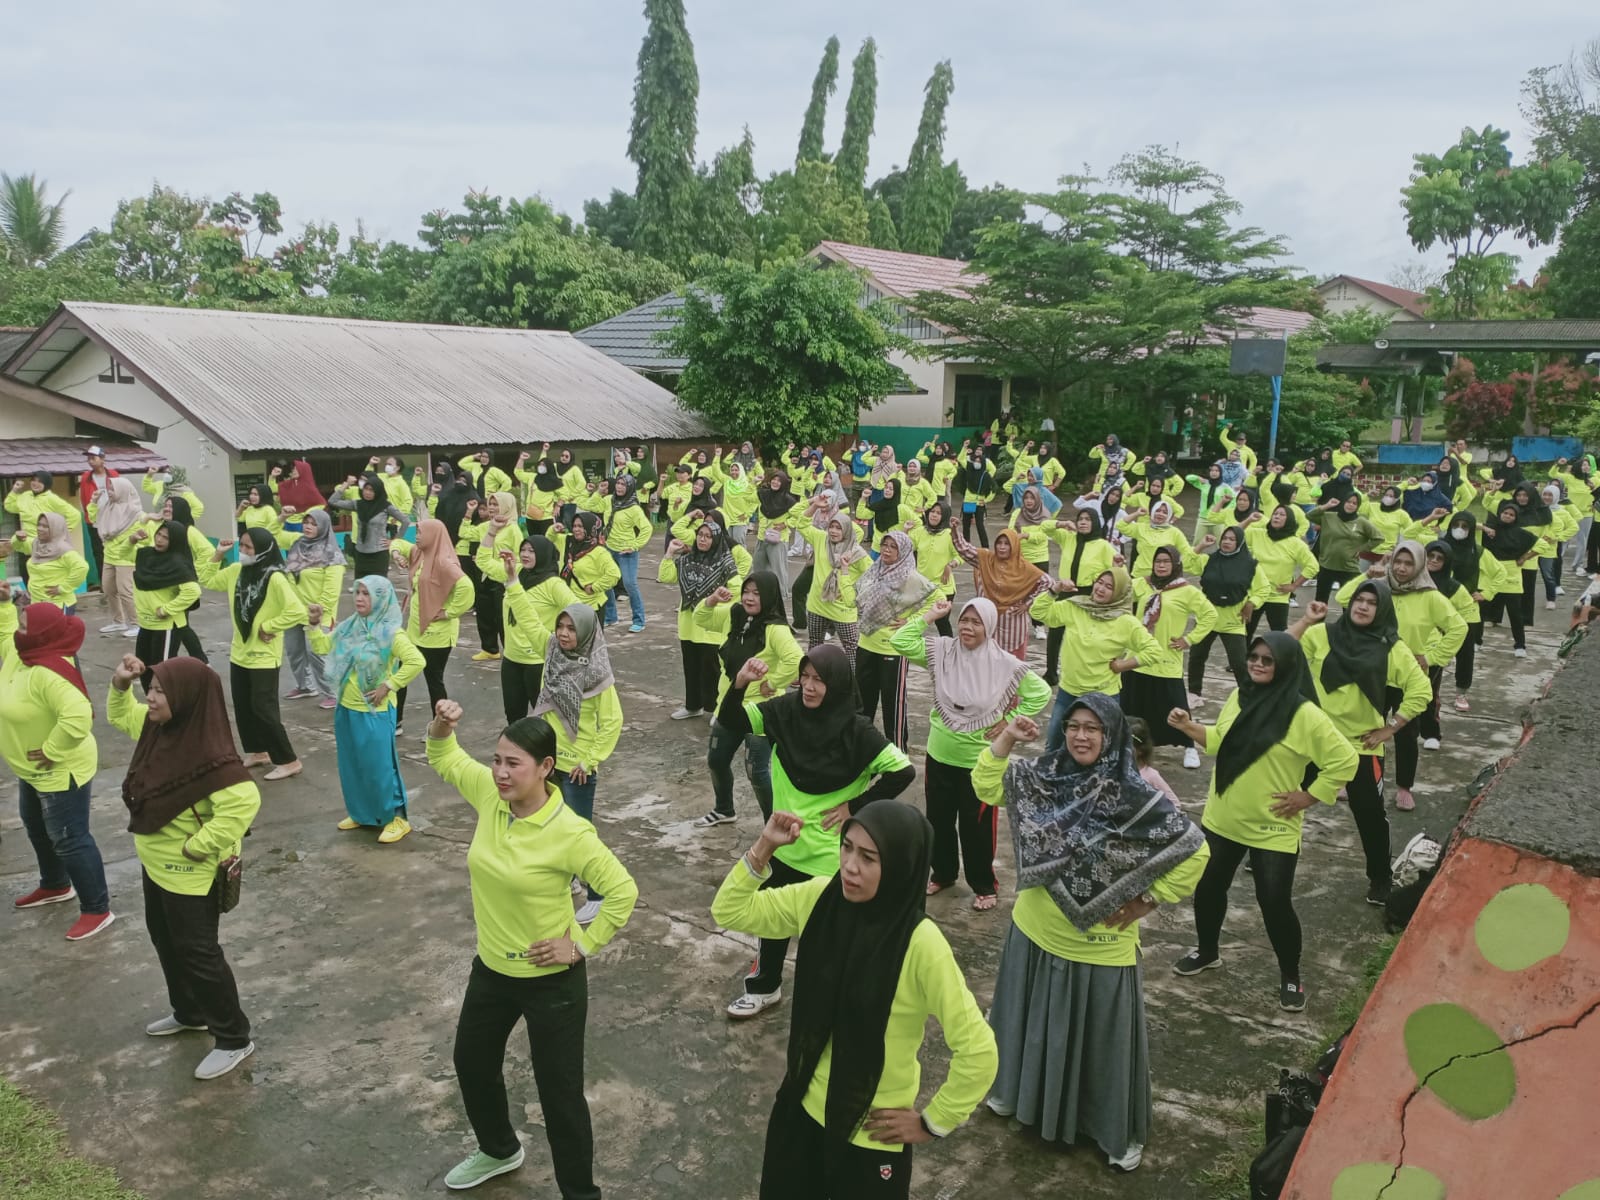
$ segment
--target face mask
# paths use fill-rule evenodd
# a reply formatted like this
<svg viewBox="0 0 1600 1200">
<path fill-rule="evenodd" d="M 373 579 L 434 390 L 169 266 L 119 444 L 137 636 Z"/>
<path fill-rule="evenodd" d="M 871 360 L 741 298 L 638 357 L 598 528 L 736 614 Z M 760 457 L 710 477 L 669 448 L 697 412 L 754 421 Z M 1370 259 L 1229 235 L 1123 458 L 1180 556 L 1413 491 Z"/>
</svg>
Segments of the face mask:
<svg viewBox="0 0 1600 1200">
<path fill-rule="evenodd" d="M 391 476 L 396 474 L 398 470 L 397 466 L 393 464 L 386 464 L 384 468 L 384 473 Z"/>
<path fill-rule="evenodd" d="M 1450 530 L 1450 534 L 1451 538 L 1458 541 L 1465 540 L 1468 536 L 1468 532 L 1466 529 L 1457 527 Z"/>
<path fill-rule="evenodd" d="M 1381 500 L 1381 504 L 1383 508 L 1388 509 L 1396 507 L 1399 503 L 1398 497 L 1391 497 L 1386 495 Z"/>
<path fill-rule="evenodd" d="M 239 556 L 240 565 L 254 565 L 257 561 L 258 557 L 255 553 L 241 552 Z"/>
<path fill-rule="evenodd" d="M 1427 481 L 1426 480 L 1421 482 L 1419 486 L 1421 491 L 1426 492 L 1431 492 L 1435 486 L 1433 482 Z"/>
</svg>

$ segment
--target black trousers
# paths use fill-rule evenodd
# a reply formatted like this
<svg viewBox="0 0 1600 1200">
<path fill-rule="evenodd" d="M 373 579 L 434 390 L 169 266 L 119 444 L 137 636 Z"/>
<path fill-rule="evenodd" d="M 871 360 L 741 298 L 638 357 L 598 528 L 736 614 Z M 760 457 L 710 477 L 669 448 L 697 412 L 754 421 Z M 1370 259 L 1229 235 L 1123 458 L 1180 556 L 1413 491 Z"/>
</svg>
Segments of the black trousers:
<svg viewBox="0 0 1600 1200">
<path fill-rule="evenodd" d="M 387 578 L 390 561 L 390 554 L 386 549 L 374 552 L 353 551 L 354 569 L 356 579 L 371 575 Z"/>
<path fill-rule="evenodd" d="M 1207 959 L 1218 956 L 1220 935 L 1227 910 L 1228 891 L 1239 866 L 1249 855 L 1258 906 L 1283 979 L 1298 981 L 1303 934 L 1291 900 L 1298 854 L 1245 846 L 1211 830 L 1204 831 L 1211 853 L 1194 896 L 1195 921 L 1200 954 Z"/>
<path fill-rule="evenodd" d="M 1212 648 L 1219 640 L 1224 649 L 1230 671 L 1238 685 L 1242 686 L 1248 677 L 1246 669 L 1247 638 L 1245 634 L 1229 633 L 1218 633 L 1214 631 L 1208 634 L 1189 650 L 1187 690 L 1196 695 L 1203 695 L 1203 684 L 1205 667 Z"/>
<path fill-rule="evenodd" d="M 955 637 L 949 616 L 947 615 L 936 619 L 935 625 L 941 637 Z M 1059 651 L 1059 638 L 1057 641 L 1057 648 Z M 1051 632 L 1058 632 L 1054 630 Z"/>
<path fill-rule="evenodd" d="M 1355 571 L 1342 571 L 1329 569 L 1324 567 L 1319 572 L 1316 579 L 1316 601 L 1326 603 L 1335 592 L 1356 575 Z"/>
<path fill-rule="evenodd" d="M 1523 585 L 1522 600 L 1522 617 L 1524 626 L 1532 625 L 1534 621 L 1535 605 L 1540 577 L 1539 571 L 1523 569 L 1522 574 Z"/>
<path fill-rule="evenodd" d="M 537 701 L 542 686 L 543 664 L 524 664 L 501 658 L 501 682 L 504 713 L 508 725 L 521 718 L 530 714 Z"/>
<path fill-rule="evenodd" d="M 418 648 L 425 661 L 423 675 L 429 698 L 429 718 L 430 722 L 439 701 L 449 698 L 443 677 L 454 646 L 434 647 L 422 647 Z M 397 694 L 396 721 L 397 727 L 403 720 L 409 686 L 400 688 Z"/>
<path fill-rule="evenodd" d="M 769 995 L 781 986 L 790 939 L 764 939 L 760 940 L 755 970 L 745 978 L 745 991 L 752 994 Z M 771 873 L 761 886 L 761 890 L 787 886 L 813 878 L 775 857 L 770 862 Z"/>
<path fill-rule="evenodd" d="M 980 502 L 973 512 L 962 512 L 962 536 L 970 542 L 974 520 L 977 527 L 979 538 L 979 543 L 984 549 L 989 547 L 989 539 L 985 522 L 985 506 Z"/>
<path fill-rule="evenodd" d="M 600 1200 L 601 1192 L 593 1181 L 593 1136 L 590 1114 L 583 1088 L 587 998 L 586 967 L 583 961 L 557 974 L 526 978 L 501 975 L 474 958 L 458 1022 L 454 1046 L 454 1064 L 467 1115 L 482 1152 L 500 1159 L 514 1157 L 520 1144 L 509 1113 L 504 1077 L 504 1061 L 509 1038 L 519 1020 L 526 1020 L 533 1068 L 557 1187 L 563 1200 Z"/>
<path fill-rule="evenodd" d="M 1384 758 L 1372 755 L 1362 755 L 1359 759 L 1358 770 L 1346 789 L 1348 802 L 1362 844 L 1369 883 L 1391 883 L 1390 826 L 1385 812 L 1383 796 Z"/>
<path fill-rule="evenodd" d="M 691 711 L 715 711 L 720 678 L 720 662 L 717 645 L 688 641 L 680 641 L 685 683 L 685 707 Z"/>
<path fill-rule="evenodd" d="M 825 1138 L 823 1128 L 805 1111 L 799 1100 L 780 1096 L 773 1109 L 766 1136 L 759 1200 L 904 1200 L 909 1197 L 913 1168 L 913 1146 L 905 1145 L 896 1152 L 833 1143 Z"/>
<path fill-rule="evenodd" d="M 1268 602 L 1255 611 L 1247 625 L 1247 641 L 1253 639 L 1264 615 L 1270 630 L 1277 631 L 1285 631 L 1288 626 L 1288 604 L 1286 599 L 1281 602 Z"/>
<path fill-rule="evenodd" d="M 1431 699 L 1429 704 L 1417 718 L 1415 722 L 1419 727 L 1419 736 L 1424 739 L 1442 737 L 1440 699 L 1443 671 L 1443 667 L 1429 667 L 1427 673 L 1431 688 Z"/>
<path fill-rule="evenodd" d="M 85 520 L 84 525 L 90 544 L 92 555 L 91 560 L 94 566 L 97 581 L 103 579 L 105 566 L 103 541 L 94 522 Z"/>
<path fill-rule="evenodd" d="M 906 702 L 907 660 L 899 655 L 882 655 L 857 645 L 855 660 L 856 680 L 860 697 L 860 711 L 869 721 L 873 721 L 881 700 L 883 714 L 883 728 L 886 736 L 900 749 L 906 749 L 908 736 Z"/>
<path fill-rule="evenodd" d="M 144 664 L 146 669 L 141 676 L 141 686 L 148 692 L 154 666 L 174 656 L 179 644 L 178 629 L 157 630 L 147 629 L 141 626 L 136 637 L 134 653 Z"/>
<path fill-rule="evenodd" d="M 1513 637 L 1514 648 L 1525 648 L 1525 632 L 1527 623 L 1523 618 L 1523 610 L 1520 596 L 1513 594 L 1499 594 L 1484 603 L 1481 610 L 1485 620 L 1498 626 L 1503 618 L 1508 621 Z"/>
<path fill-rule="evenodd" d="M 1065 630 L 1063 626 L 1052 626 L 1047 629 L 1046 650 L 1046 669 L 1043 677 L 1048 684 L 1055 686 L 1059 681 L 1059 661 Z"/>
<path fill-rule="evenodd" d="M 971 768 L 956 767 L 928 757 L 925 764 L 925 793 L 927 814 L 935 832 L 932 859 L 932 881 L 947 885 L 954 884 L 963 867 L 968 884 L 977 895 L 994 895 L 997 890 L 993 861 L 996 848 L 998 809 L 980 802 L 971 783 Z"/>
<path fill-rule="evenodd" d="M 219 943 L 220 911 L 215 883 L 207 895 L 182 895 L 162 889 L 145 871 L 142 875 L 146 927 L 162 968 L 173 1016 L 183 1024 L 207 1027 L 221 1050 L 239 1050 L 250 1044 L 250 1024 L 241 1007 L 236 982 Z"/>
<path fill-rule="evenodd" d="M 482 650 L 491 653 L 499 653 L 502 647 L 504 615 L 503 611 L 504 585 L 496 580 L 485 578 L 475 567 L 475 620 Z"/>
<path fill-rule="evenodd" d="M 1586 556 L 1586 571 L 1592 575 L 1600 572 L 1600 519 L 1596 519 L 1591 525 L 1587 537 L 1585 550 Z"/>
<path fill-rule="evenodd" d="M 1473 681 L 1476 649 L 1482 644 L 1483 630 L 1483 621 L 1469 623 L 1467 635 L 1455 658 L 1455 683 L 1458 692 L 1464 693 L 1470 690 Z"/>
<path fill-rule="evenodd" d="M 268 753 L 273 764 L 280 765 L 293 762 L 297 757 L 281 720 L 278 691 L 279 667 L 249 668 L 230 663 L 230 687 L 241 748 L 245 754 Z"/>
<path fill-rule="evenodd" d="M 791 625 L 797 629 L 803 629 L 807 627 L 809 590 L 814 579 L 814 564 L 807 564 L 796 578 L 791 590 Z"/>
</svg>

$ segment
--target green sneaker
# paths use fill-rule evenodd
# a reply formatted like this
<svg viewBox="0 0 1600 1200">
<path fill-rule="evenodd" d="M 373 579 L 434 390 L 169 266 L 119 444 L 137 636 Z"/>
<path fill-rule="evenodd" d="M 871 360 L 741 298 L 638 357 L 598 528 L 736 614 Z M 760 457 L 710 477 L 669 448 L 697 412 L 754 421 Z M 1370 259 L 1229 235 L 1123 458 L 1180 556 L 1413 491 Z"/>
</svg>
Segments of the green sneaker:
<svg viewBox="0 0 1600 1200">
<path fill-rule="evenodd" d="M 454 1190 L 466 1190 L 477 1186 L 490 1179 L 517 1169 L 524 1163 L 524 1150 L 520 1145 L 515 1155 L 505 1159 L 495 1158 L 479 1151 L 461 1162 L 446 1175 L 445 1182 L 447 1187 Z"/>
</svg>

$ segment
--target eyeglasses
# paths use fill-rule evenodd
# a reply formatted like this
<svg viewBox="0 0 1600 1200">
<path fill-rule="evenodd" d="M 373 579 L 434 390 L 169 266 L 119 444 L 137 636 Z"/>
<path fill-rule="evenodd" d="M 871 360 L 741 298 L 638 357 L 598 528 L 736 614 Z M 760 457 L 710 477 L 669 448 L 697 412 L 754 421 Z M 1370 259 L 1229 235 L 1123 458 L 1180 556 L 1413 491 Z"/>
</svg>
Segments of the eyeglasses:
<svg viewBox="0 0 1600 1200">
<path fill-rule="evenodd" d="M 1248 654 L 1246 657 L 1247 664 L 1272 665 L 1275 663 L 1275 659 L 1269 654 Z"/>
</svg>

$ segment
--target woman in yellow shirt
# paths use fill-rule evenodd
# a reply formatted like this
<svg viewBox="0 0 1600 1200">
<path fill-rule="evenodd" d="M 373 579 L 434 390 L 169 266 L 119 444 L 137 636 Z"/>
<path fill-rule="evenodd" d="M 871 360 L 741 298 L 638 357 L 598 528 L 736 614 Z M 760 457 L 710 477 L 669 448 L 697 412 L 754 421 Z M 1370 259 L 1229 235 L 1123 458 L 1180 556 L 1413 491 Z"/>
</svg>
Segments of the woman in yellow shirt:
<svg viewBox="0 0 1600 1200">
<path fill-rule="evenodd" d="M 19 534 L 14 540 L 18 551 L 27 555 L 28 573 L 26 584 L 31 599 L 52 604 L 70 616 L 75 615 L 77 591 L 87 579 L 88 561 L 73 548 L 68 535 L 69 522 L 54 510 L 40 512 L 34 524 L 35 537 L 25 538 Z"/>
<path fill-rule="evenodd" d="M 418 523 L 416 544 L 397 539 L 391 543 L 391 552 L 408 560 L 404 563 L 409 576 L 409 593 L 402 610 L 406 618 L 405 634 L 424 662 L 422 673 L 428 693 L 428 710 L 431 714 L 439 701 L 448 697 L 444 673 L 459 637 L 461 615 L 471 608 L 475 593 L 474 584 L 461 567 L 461 559 L 451 543 L 447 527 L 440 521 L 428 517 Z M 395 734 L 400 735 L 409 687 L 402 685 L 397 692 L 395 711 Z"/>
<path fill-rule="evenodd" d="M 260 793 L 235 749 L 219 677 L 206 664 L 180 657 L 154 665 L 145 706 L 133 700 L 130 686 L 146 666 L 135 657 L 126 655 L 113 675 L 108 700 L 108 720 L 137 741 L 121 790 L 142 873 L 145 923 L 167 985 L 171 1012 L 146 1026 L 147 1035 L 158 1038 L 190 1031 L 211 1033 L 215 1047 L 197 1066 L 194 1077 L 206 1081 L 229 1073 L 254 1052 L 250 1023 L 242 1008 L 235 979 L 219 943 L 219 866 L 240 854 L 241 843 L 260 807 Z"/>
<path fill-rule="evenodd" d="M 187 613 L 199 599 L 201 592 L 198 574 L 186 528 L 177 521 L 168 520 L 156 525 L 153 535 L 142 528 L 133 532 L 130 539 L 137 547 L 132 579 L 138 626 L 135 654 L 146 665 L 140 682 L 148 693 L 150 685 L 150 672 L 156 664 L 175 656 L 179 646 L 179 629 L 187 624 Z M 137 545 L 148 536 L 152 542 L 149 546 Z"/>
<path fill-rule="evenodd" d="M 1183 767 L 1197 770 L 1200 765 L 1199 752 L 1186 737 L 1166 724 L 1166 716 L 1175 708 L 1185 708 L 1188 699 L 1183 682 L 1184 651 L 1209 635 L 1217 623 L 1217 611 L 1199 586 L 1185 576 L 1184 556 L 1172 545 L 1159 546 L 1149 558 L 1149 574 L 1134 581 L 1134 613 L 1154 639 L 1160 654 L 1124 675 L 1120 701 L 1124 712 L 1130 717 L 1142 717 L 1150 727 L 1152 744 L 1183 747 Z"/>
<path fill-rule="evenodd" d="M 100 629 L 101 633 L 123 633 L 127 636 L 137 636 L 139 628 L 134 598 L 133 570 L 137 547 L 129 539 L 142 526 L 144 517 L 138 491 L 130 479 L 113 475 L 91 505 L 95 513 L 94 520 L 104 551 L 104 569 L 101 576 L 102 591 L 107 600 L 111 621 Z"/>
<path fill-rule="evenodd" d="M 466 1112 L 479 1148 L 445 1175 L 446 1187 L 461 1191 L 520 1168 L 526 1156 L 509 1114 L 504 1076 L 507 1041 L 520 1020 L 528 1023 L 535 1078 L 558 1191 L 570 1196 L 599 1196 L 593 1177 L 593 1135 L 583 1071 L 587 1005 L 586 963 L 626 924 L 637 900 L 637 885 L 588 822 L 570 810 L 554 783 L 558 738 L 543 718 L 526 717 L 505 727 L 495 748 L 492 767 L 475 762 L 457 743 L 455 729 L 463 714 L 458 702 L 444 700 L 429 727 L 428 762 L 477 812 L 476 828 L 467 854 L 477 946 L 455 1034 L 454 1065 Z M 597 918 L 585 929 L 575 919 L 570 884 L 575 875 L 602 885 L 607 897 Z"/>
<path fill-rule="evenodd" d="M 1002 953 L 990 1016 L 1000 1056 L 990 1110 L 1035 1128 L 1043 1139 L 1071 1144 L 1083 1137 L 1093 1140 L 1118 1171 L 1137 1169 L 1152 1126 L 1152 1100 L 1139 950 L 1139 922 L 1163 903 L 1177 902 L 1192 892 L 1210 855 L 1204 834 L 1174 803 L 1140 775 L 1127 719 L 1113 697 L 1093 692 L 1078 698 L 1067 715 L 1065 748 L 1035 759 L 1009 760 L 1016 745 L 1039 737 L 1038 724 L 1018 716 L 979 754 L 972 785 L 985 804 L 1007 806 L 1018 873 L 1018 896 Z"/>
<path fill-rule="evenodd" d="M 1305 810 L 1318 802 L 1333 805 L 1339 789 L 1352 781 L 1360 761 L 1350 742 L 1312 699 L 1313 687 L 1300 643 L 1287 633 L 1274 631 L 1252 639 L 1246 659 L 1249 681 L 1230 696 L 1213 727 L 1201 725 L 1180 708 L 1169 715 L 1169 722 L 1217 760 L 1202 820 L 1211 855 L 1195 894 L 1195 922 L 1199 947 L 1173 965 L 1176 974 L 1188 976 L 1221 966 L 1220 940 L 1231 884 L 1241 862 L 1250 857 L 1257 901 L 1280 970 L 1279 1007 L 1286 1011 L 1303 1011 L 1307 997 L 1299 975 L 1303 933 L 1291 900 Z M 1317 779 L 1305 787 L 1306 767 L 1317 766 Z"/>
<path fill-rule="evenodd" d="M 678 636 L 685 681 L 685 704 L 671 714 L 673 720 L 685 720 L 715 711 L 719 665 L 716 651 L 721 639 L 714 632 L 696 628 L 695 610 L 723 589 L 733 591 L 740 574 L 738 562 L 720 522 L 714 515 L 700 524 L 694 533 L 692 548 L 675 537 L 659 567 L 658 578 L 661 583 L 678 585 L 680 593 Z"/>
<path fill-rule="evenodd" d="M 713 901 L 712 914 L 721 924 L 765 937 L 799 937 L 795 995 L 784 1076 L 768 1126 L 760 1190 L 762 1200 L 817 1200 L 822 1197 L 910 1197 L 914 1148 L 948 1135 L 966 1121 L 995 1077 L 995 1044 L 946 940 L 925 912 L 933 832 L 919 811 L 891 799 L 864 805 L 843 822 L 836 869 L 791 886 L 763 889 L 774 854 L 799 840 L 808 821 L 790 812 L 776 812 L 750 850 L 733 866 Z M 947 1078 L 922 1111 L 915 1108 L 920 1080 L 919 1056 L 929 1015 L 936 1017 L 952 1054 Z"/>
</svg>

